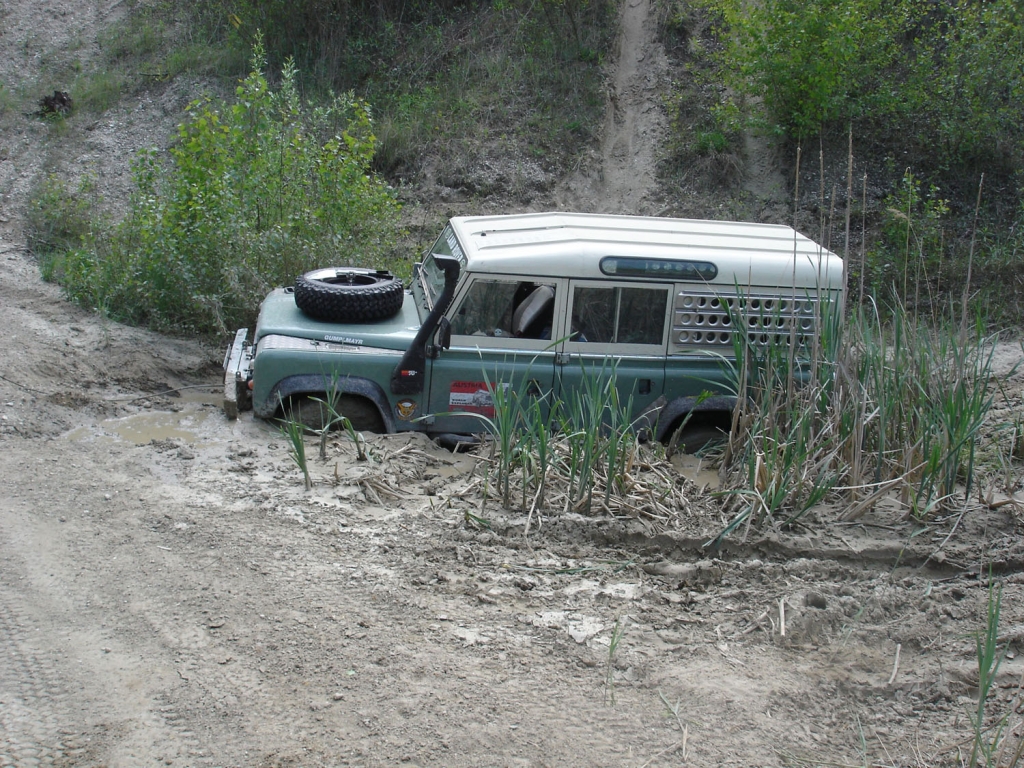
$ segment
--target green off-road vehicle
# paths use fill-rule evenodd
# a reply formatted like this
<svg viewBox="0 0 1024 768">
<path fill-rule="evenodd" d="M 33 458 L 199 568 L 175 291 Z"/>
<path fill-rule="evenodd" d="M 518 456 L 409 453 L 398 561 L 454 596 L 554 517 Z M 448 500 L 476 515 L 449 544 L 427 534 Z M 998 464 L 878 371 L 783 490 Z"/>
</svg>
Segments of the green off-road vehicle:
<svg viewBox="0 0 1024 768">
<path fill-rule="evenodd" d="M 656 439 L 666 440 L 686 419 L 689 446 L 704 441 L 709 430 L 727 429 L 735 400 L 728 373 L 737 332 L 756 345 L 807 345 L 816 332 L 822 304 L 842 301 L 843 260 L 792 229 L 776 225 L 569 213 L 454 217 L 416 266 L 408 288 L 388 273 L 348 267 L 321 269 L 300 276 L 293 287 L 275 289 L 263 302 L 251 342 L 246 328 L 239 330 L 225 360 L 225 411 L 230 418 L 249 408 L 261 419 L 294 414 L 313 429 L 323 425 L 327 400 L 359 430 L 381 432 L 416 430 L 433 434 L 462 435 L 483 432 L 483 419 L 493 415 L 496 389 L 537 400 L 546 413 L 575 397 L 590 377 L 614 374 L 620 403 L 630 403 L 633 418 L 646 420 Z"/>
</svg>

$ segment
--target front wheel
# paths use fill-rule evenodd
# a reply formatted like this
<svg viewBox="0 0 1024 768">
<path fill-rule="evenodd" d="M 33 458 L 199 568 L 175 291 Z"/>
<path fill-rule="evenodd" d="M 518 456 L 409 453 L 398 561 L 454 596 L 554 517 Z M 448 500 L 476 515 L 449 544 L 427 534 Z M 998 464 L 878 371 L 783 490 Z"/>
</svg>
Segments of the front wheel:
<svg viewBox="0 0 1024 768">
<path fill-rule="evenodd" d="M 375 404 L 363 397 L 352 395 L 338 395 L 333 408 L 328 407 L 326 394 L 316 396 L 309 395 L 292 397 L 284 403 L 281 409 L 281 417 L 300 424 L 311 432 L 318 433 L 329 427 L 331 429 L 343 429 L 344 423 L 339 417 L 346 417 L 357 432 L 387 433 L 384 421 Z"/>
</svg>

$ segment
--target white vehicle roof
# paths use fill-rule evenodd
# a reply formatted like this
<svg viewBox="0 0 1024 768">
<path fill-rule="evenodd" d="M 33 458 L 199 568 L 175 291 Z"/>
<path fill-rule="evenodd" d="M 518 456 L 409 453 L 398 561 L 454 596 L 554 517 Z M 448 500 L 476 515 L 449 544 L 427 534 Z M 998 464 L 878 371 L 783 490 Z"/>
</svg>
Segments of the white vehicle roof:
<svg viewBox="0 0 1024 768">
<path fill-rule="evenodd" d="M 510 215 L 455 217 L 450 222 L 464 250 L 467 272 L 549 277 L 610 279 L 600 268 L 602 258 L 613 256 L 714 263 L 718 274 L 707 282 L 732 286 L 794 286 L 803 287 L 841 289 L 843 285 L 843 264 L 841 258 L 788 226 L 738 222 L 613 215 L 550 212 Z"/>
</svg>

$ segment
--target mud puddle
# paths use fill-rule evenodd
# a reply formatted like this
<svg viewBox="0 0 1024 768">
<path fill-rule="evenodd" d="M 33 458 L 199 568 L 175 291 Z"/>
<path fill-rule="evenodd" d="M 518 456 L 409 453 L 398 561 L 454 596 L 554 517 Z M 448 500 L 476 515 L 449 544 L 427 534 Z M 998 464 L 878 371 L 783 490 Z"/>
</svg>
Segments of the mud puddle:
<svg viewBox="0 0 1024 768">
<path fill-rule="evenodd" d="M 671 462 L 677 471 L 682 475 L 693 482 L 701 489 L 713 491 L 719 489 L 720 481 L 717 470 L 713 469 L 710 462 L 697 456 L 688 454 L 678 454 L 672 457 Z"/>
<path fill-rule="evenodd" d="M 73 442 L 103 440 L 117 440 L 143 446 L 152 442 L 173 439 L 196 445 L 207 443 L 214 433 L 224 426 L 224 415 L 212 408 L 207 393 L 205 402 L 193 395 L 179 411 L 147 411 L 127 416 L 102 420 L 94 424 L 77 427 L 64 435 L 65 439 Z"/>
</svg>

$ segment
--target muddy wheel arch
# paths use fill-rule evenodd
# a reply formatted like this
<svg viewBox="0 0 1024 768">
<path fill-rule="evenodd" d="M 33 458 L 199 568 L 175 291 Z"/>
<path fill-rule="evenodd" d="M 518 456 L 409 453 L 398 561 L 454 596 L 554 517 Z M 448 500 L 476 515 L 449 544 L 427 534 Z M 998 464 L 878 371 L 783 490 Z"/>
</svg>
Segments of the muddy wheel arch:
<svg viewBox="0 0 1024 768">
<path fill-rule="evenodd" d="M 334 398 L 333 411 L 326 393 L 314 393 L 307 395 L 295 395 L 287 399 L 279 409 L 281 417 L 293 420 L 314 432 L 320 432 L 326 428 L 341 429 L 343 425 L 339 417 L 347 418 L 354 429 L 361 432 L 383 433 L 387 432 L 386 425 L 379 409 L 372 401 L 361 395 L 339 394 Z"/>
<path fill-rule="evenodd" d="M 702 401 L 696 397 L 677 398 L 669 402 L 658 414 L 657 425 L 654 435 L 656 440 L 666 443 L 672 439 L 681 426 L 684 432 L 676 439 L 678 443 L 688 437 L 689 453 L 698 450 L 720 434 L 727 436 L 736 399 L 732 396 L 711 396 Z M 683 422 L 689 413 L 690 417 L 684 427 Z"/>
<path fill-rule="evenodd" d="M 379 385 L 368 379 L 352 377 L 347 377 L 338 383 L 336 393 L 342 400 L 337 409 L 342 414 L 352 419 L 353 426 L 358 430 L 391 433 L 396 431 L 387 398 Z M 271 418 L 277 415 L 287 416 L 287 407 L 290 402 L 297 402 L 303 398 L 327 399 L 322 376 L 304 374 L 286 377 L 276 384 L 265 407 L 256 410 L 256 415 L 262 418 Z M 302 406 L 312 415 L 312 406 Z M 351 415 L 345 412 L 346 405 L 352 411 Z M 301 423 L 307 424 L 300 418 Z"/>
</svg>

